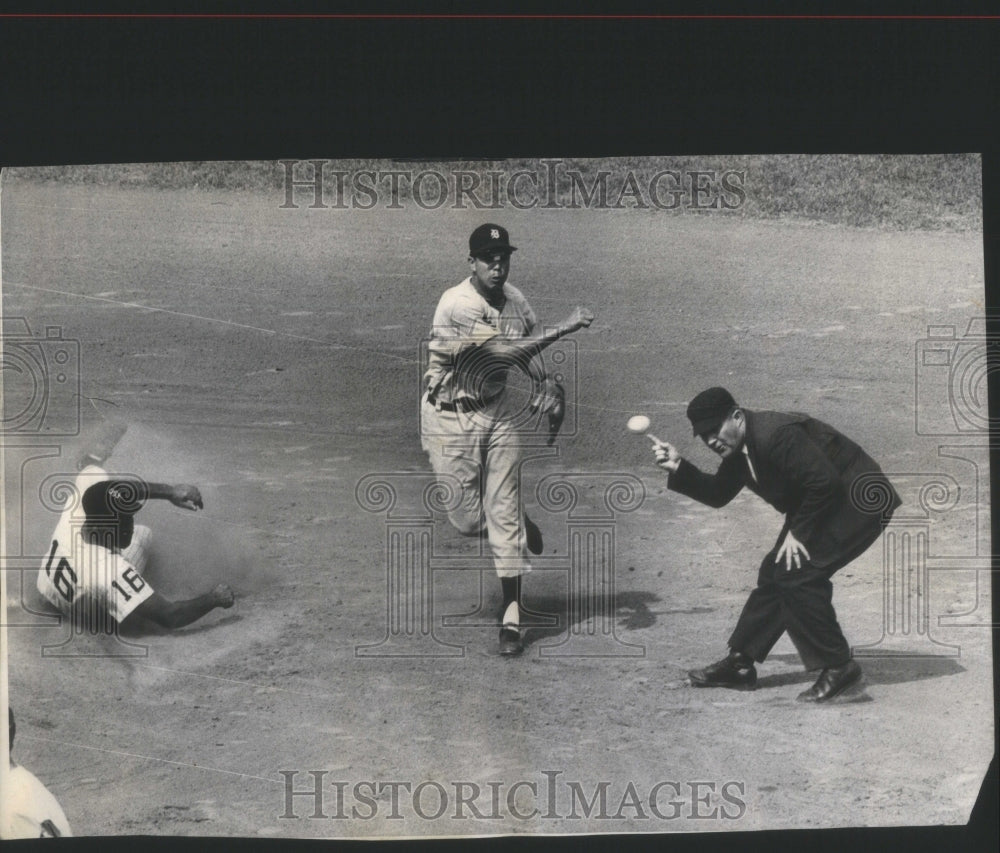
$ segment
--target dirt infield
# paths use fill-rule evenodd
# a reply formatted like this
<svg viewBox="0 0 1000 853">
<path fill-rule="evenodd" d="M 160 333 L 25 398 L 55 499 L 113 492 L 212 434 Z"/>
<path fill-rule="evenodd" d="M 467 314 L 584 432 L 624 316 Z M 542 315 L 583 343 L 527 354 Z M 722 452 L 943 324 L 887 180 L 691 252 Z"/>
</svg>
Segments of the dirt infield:
<svg viewBox="0 0 1000 853">
<path fill-rule="evenodd" d="M 961 415 L 980 398 L 949 398 L 949 364 L 921 358 L 929 339 L 957 365 L 980 345 L 964 334 L 983 301 L 982 237 L 965 233 L 896 232 L 660 214 L 649 210 L 281 210 L 283 194 L 121 189 L 34 183 L 14 178 L 2 190 L 4 320 L 23 317 L 36 337 L 52 326 L 79 345 L 79 399 L 58 391 L 38 423 L 5 440 L 10 696 L 19 723 L 14 755 L 55 792 L 77 834 L 345 837 L 750 830 L 793 827 L 922 825 L 966 822 L 994 748 L 989 572 L 989 476 L 984 434 Z M 711 384 L 725 384 L 750 408 L 803 410 L 841 427 L 878 459 L 907 502 L 893 526 L 900 548 L 927 549 L 903 570 L 877 546 L 838 576 L 834 603 L 867 676 L 854 700 L 816 709 L 794 701 L 811 680 L 786 637 L 761 669 L 761 688 L 751 693 L 691 689 L 684 672 L 717 659 L 781 520 L 751 494 L 716 512 L 668 492 L 644 441 L 623 429 L 631 413 L 649 414 L 655 432 L 707 467 L 712 455 L 689 438 L 684 402 Z M 421 344 L 441 291 L 467 275 L 463 241 L 486 218 L 503 222 L 518 248 L 511 275 L 545 321 L 584 304 L 598 317 L 561 356 L 576 405 L 556 452 L 538 448 L 524 472 L 530 509 L 546 536 L 546 550 L 524 588 L 538 623 L 520 660 L 498 658 L 492 620 L 500 595 L 487 559 L 420 508 L 430 473 L 416 433 Z M 169 597 L 180 597 L 225 580 L 237 590 L 238 604 L 171 636 L 76 638 L 44 612 L 33 578 L 55 517 L 38 497 L 47 477 L 66 471 L 84 439 L 72 434 L 79 409 L 85 437 L 102 416 L 129 425 L 107 467 L 203 488 L 206 511 L 195 516 L 165 505 L 143 510 L 158 545 L 149 580 Z M 433 530 L 428 607 L 400 613 L 391 589 L 398 543 Z M 574 534 L 608 550 L 602 573 L 574 576 Z M 572 507 L 552 483 L 571 482 Z"/>
</svg>

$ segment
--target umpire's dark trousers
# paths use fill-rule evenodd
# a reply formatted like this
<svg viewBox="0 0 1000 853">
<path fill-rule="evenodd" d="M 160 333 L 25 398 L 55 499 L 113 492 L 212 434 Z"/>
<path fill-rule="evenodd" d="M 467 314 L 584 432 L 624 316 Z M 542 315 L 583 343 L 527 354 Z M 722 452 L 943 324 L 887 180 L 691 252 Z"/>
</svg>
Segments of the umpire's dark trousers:
<svg viewBox="0 0 1000 853">
<path fill-rule="evenodd" d="M 750 656 L 757 662 L 763 662 L 783 633 L 787 631 L 807 670 L 840 666 L 850 661 L 851 649 L 838 623 L 832 601 L 832 575 L 866 551 L 880 537 L 881 527 L 861 539 L 855 548 L 836 561 L 821 568 L 801 559 L 801 566 L 787 571 L 785 556 L 776 564 L 775 559 L 787 532 L 787 526 L 781 533 L 775 546 L 763 559 L 758 574 L 758 584 L 748 598 L 729 643 L 730 648 Z"/>
</svg>

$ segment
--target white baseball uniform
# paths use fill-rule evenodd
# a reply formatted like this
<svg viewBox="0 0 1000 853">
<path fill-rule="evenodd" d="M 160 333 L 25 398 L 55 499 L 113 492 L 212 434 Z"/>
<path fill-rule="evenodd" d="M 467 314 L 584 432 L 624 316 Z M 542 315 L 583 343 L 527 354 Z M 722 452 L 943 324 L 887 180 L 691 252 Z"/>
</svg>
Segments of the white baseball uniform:
<svg viewBox="0 0 1000 853">
<path fill-rule="evenodd" d="M 507 282 L 504 286 L 505 303 L 501 311 L 491 305 L 474 287 L 470 277 L 444 292 L 435 311 L 429 346 L 429 367 L 425 375 L 426 385 L 421 404 L 421 439 L 436 475 L 456 478 L 462 492 L 460 505 L 449 513 L 449 520 L 462 534 L 475 535 L 486 529 L 498 577 L 515 577 L 531 570 L 523 540 L 520 470 L 522 451 L 519 439 L 519 417 L 527 401 L 514 399 L 507 389 L 507 370 L 492 368 L 479 374 L 468 365 L 475 366 L 475 348 L 496 336 L 513 339 L 531 336 L 537 324 L 536 315 L 521 292 Z"/>
<path fill-rule="evenodd" d="M 71 611 L 89 613 L 106 612 L 119 624 L 153 593 L 153 588 L 142 576 L 151 535 L 149 528 L 139 525 L 135 526 L 131 544 L 123 551 L 113 550 L 85 541 L 81 533 L 86 518 L 82 505 L 84 492 L 91 486 L 111 479 L 104 470 L 96 466 L 88 466 L 80 472 L 48 546 L 48 552 L 37 577 L 37 589 L 54 607 L 67 614 Z"/>
<path fill-rule="evenodd" d="M 0 812 L 3 816 L 0 837 L 5 840 L 57 837 L 70 837 L 72 833 L 68 820 L 54 795 L 26 768 L 13 764 L 4 780 L 3 800 Z"/>
</svg>

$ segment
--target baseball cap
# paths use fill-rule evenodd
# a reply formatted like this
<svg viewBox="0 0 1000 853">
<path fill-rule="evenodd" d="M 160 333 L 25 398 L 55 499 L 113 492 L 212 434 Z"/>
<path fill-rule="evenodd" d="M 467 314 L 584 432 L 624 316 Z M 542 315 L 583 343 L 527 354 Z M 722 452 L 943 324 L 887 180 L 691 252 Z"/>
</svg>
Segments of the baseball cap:
<svg viewBox="0 0 1000 853">
<path fill-rule="evenodd" d="M 729 414 L 737 405 L 733 397 L 724 387 L 712 387 L 701 392 L 689 402 L 687 409 L 687 416 L 692 424 L 694 436 L 699 436 L 721 425 Z"/>
<path fill-rule="evenodd" d="M 516 247 L 510 244 L 508 231 L 501 226 L 489 222 L 476 228 L 472 233 L 469 239 L 469 251 L 471 256 L 476 257 L 483 253 L 497 250 L 516 251 Z"/>
</svg>

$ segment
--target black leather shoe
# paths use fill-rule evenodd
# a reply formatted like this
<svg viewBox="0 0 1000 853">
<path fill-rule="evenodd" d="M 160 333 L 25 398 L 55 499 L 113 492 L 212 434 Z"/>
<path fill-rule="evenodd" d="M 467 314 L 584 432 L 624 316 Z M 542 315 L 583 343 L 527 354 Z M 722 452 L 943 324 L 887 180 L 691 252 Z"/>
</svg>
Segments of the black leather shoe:
<svg viewBox="0 0 1000 853">
<path fill-rule="evenodd" d="M 724 687 L 745 690 L 751 690 L 756 687 L 757 675 L 752 658 L 739 652 L 734 652 L 725 658 L 702 669 L 689 671 L 688 676 L 693 686 L 698 687 Z"/>
<path fill-rule="evenodd" d="M 519 628 L 506 625 L 500 629 L 499 644 L 499 653 L 503 656 L 515 656 L 523 653 L 523 643 L 521 630 Z"/>
<path fill-rule="evenodd" d="M 855 684 L 861 679 L 862 671 L 860 667 L 853 659 L 841 666 L 825 668 L 813 686 L 798 696 L 798 701 L 809 702 L 824 702 L 840 694 L 848 688 Z"/>
<path fill-rule="evenodd" d="M 532 554 L 537 555 L 542 554 L 543 546 L 543 541 L 541 532 L 537 525 L 526 515 L 524 517 L 524 526 L 527 550 Z"/>
</svg>

